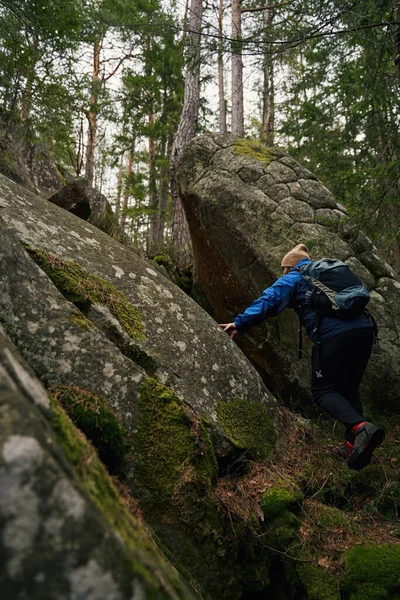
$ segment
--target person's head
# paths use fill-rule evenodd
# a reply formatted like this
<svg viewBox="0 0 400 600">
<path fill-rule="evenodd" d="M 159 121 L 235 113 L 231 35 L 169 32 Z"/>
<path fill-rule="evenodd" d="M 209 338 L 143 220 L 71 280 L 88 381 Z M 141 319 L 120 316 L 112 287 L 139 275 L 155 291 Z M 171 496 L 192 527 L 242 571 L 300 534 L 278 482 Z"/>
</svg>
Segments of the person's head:
<svg viewBox="0 0 400 600">
<path fill-rule="evenodd" d="M 307 248 L 304 244 L 299 244 L 295 247 L 284 256 L 281 262 L 281 267 L 283 271 L 283 274 L 287 274 L 299 261 L 305 258 L 310 259 Z"/>
</svg>

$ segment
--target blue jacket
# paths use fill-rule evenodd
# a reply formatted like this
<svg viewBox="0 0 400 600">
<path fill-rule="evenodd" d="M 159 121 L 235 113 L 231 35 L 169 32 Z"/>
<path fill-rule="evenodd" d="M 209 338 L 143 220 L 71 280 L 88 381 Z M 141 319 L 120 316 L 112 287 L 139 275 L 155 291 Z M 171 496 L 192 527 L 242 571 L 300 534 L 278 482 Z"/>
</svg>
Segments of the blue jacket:
<svg viewBox="0 0 400 600">
<path fill-rule="evenodd" d="M 275 283 L 264 291 L 261 296 L 250 305 L 244 312 L 235 317 L 234 322 L 238 332 L 243 333 L 269 317 L 278 315 L 287 307 L 293 308 L 297 314 L 302 313 L 302 320 L 308 335 L 312 342 L 316 341 L 313 331 L 315 327 L 316 312 L 310 309 L 302 310 L 305 304 L 305 294 L 311 287 L 304 281 L 299 271 L 293 270 L 278 279 Z M 351 321 L 345 321 L 340 319 L 323 316 L 319 328 L 321 341 L 348 330 L 363 327 L 372 327 L 371 322 L 365 314 L 361 314 Z M 297 263 L 296 267 L 313 261 L 305 258 Z"/>
</svg>

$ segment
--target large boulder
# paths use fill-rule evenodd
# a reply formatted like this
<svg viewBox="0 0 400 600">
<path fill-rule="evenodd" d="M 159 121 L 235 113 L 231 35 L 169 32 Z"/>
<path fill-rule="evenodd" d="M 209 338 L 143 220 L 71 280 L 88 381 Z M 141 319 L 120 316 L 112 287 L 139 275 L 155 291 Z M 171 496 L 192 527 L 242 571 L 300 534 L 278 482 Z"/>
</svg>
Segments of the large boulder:
<svg viewBox="0 0 400 600">
<path fill-rule="evenodd" d="M 267 461 L 278 444 L 285 444 L 285 413 L 244 356 L 203 310 L 173 283 L 162 276 L 155 265 L 138 257 L 106 234 L 68 212 L 40 199 L 0 176 L 0 198 L 1 280 L 0 309 L 1 321 L 7 333 L 56 400 L 66 407 L 74 420 L 90 436 L 96 428 L 104 433 L 96 441 L 103 456 L 115 454 L 107 463 L 140 501 L 145 518 L 172 555 L 208 593 L 208 598 L 240 598 L 245 567 L 240 564 L 240 540 L 234 539 L 225 549 L 226 525 L 219 511 L 214 490 L 218 475 L 249 459 Z M 118 419 L 111 433 L 112 414 Z"/>
<path fill-rule="evenodd" d="M 123 233 L 118 224 L 110 204 L 105 196 L 97 190 L 89 187 L 86 178 L 78 178 L 71 181 L 61 189 L 49 197 L 49 201 L 66 210 L 97 227 L 101 230 L 108 234 L 118 238 L 123 238 Z"/>
<path fill-rule="evenodd" d="M 0 325 L 0 405 L 1 419 L 0 442 L 0 549 L 2 560 L 0 579 L 2 597 L 15 600 L 72 599 L 81 600 L 106 598 L 120 600 L 155 598 L 190 600 L 196 596 L 184 584 L 154 543 L 145 527 L 130 514 L 118 495 L 105 469 L 100 463 L 91 446 L 81 437 L 67 417 L 51 403 L 47 393 L 6 335 Z M 67 458 L 73 455 L 77 461 L 73 465 Z"/>
<path fill-rule="evenodd" d="M 371 291 L 370 309 L 378 322 L 380 343 L 373 353 L 364 382 L 364 399 L 372 408 L 391 411 L 400 409 L 400 286 L 391 267 L 383 261 L 369 239 L 352 225 L 344 208 L 312 173 L 300 165 L 284 151 L 230 135 L 201 135 L 190 142 L 182 156 L 179 172 L 180 190 L 192 236 L 198 297 L 206 299 L 205 307 L 220 322 L 230 321 L 281 275 L 280 260 L 292 247 L 301 242 L 306 244 L 313 259 L 331 256 L 345 261 Z M 293 406 L 308 406 L 310 399 L 309 385 L 310 371 L 308 356 L 311 345 L 306 346 L 306 360 L 297 361 L 298 321 L 293 311 L 284 311 L 279 317 L 268 320 L 237 341 L 261 373 L 269 388 Z"/>
<path fill-rule="evenodd" d="M 25 126 L 5 124 L 7 115 L 0 115 L 0 172 L 19 184 L 42 197 L 46 198 L 62 187 L 64 179 L 58 170 L 53 158 L 43 144 L 29 141 Z"/>
</svg>

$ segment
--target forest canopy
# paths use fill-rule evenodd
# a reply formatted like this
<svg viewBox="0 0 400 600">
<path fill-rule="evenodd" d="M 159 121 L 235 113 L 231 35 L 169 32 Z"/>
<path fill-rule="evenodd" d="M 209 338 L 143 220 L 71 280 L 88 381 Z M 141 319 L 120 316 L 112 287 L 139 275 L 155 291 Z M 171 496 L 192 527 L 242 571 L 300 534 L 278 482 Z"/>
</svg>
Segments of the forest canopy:
<svg viewBox="0 0 400 600">
<path fill-rule="evenodd" d="M 170 186 L 170 168 L 187 139 L 199 132 L 222 131 L 262 140 L 265 144 L 283 146 L 322 181 L 378 245 L 394 268 L 400 274 L 399 160 L 400 46 L 400 0 L 267 0 L 219 1 L 141 0 L 134 3 L 127 0 L 0 0 L 0 152 L 5 153 L 10 139 L 18 132 L 30 143 L 41 143 L 50 151 L 61 173 L 84 177 L 110 199 L 120 225 L 143 253 L 153 256 L 170 246 L 172 222 L 176 194 Z"/>
</svg>

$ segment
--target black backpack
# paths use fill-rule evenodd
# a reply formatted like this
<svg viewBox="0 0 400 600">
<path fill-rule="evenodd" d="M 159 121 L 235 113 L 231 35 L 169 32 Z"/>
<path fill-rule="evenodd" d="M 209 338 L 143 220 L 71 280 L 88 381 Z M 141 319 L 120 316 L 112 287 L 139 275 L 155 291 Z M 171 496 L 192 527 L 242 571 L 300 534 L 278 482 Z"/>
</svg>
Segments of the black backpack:
<svg viewBox="0 0 400 600">
<path fill-rule="evenodd" d="M 302 265 L 298 269 L 302 277 L 309 285 L 311 289 L 306 295 L 306 304 L 315 310 L 320 311 L 330 316 L 345 319 L 352 319 L 364 311 L 370 299 L 370 294 L 359 279 L 343 261 L 333 259 L 324 258 L 315 262 Z"/>
<path fill-rule="evenodd" d="M 360 280 L 350 269 L 346 263 L 336 259 L 324 258 L 320 260 L 302 265 L 296 269 L 311 288 L 306 292 L 305 303 L 301 310 L 311 309 L 316 311 L 315 333 L 317 349 L 320 344 L 319 333 L 320 322 L 324 315 L 345 320 L 352 320 L 363 312 L 368 316 L 374 329 L 375 343 L 377 339 L 377 329 L 375 320 L 366 308 L 370 298 L 370 294 Z M 299 358 L 302 358 L 302 320 L 300 312 L 299 345 Z"/>
</svg>

